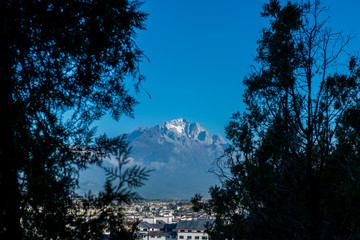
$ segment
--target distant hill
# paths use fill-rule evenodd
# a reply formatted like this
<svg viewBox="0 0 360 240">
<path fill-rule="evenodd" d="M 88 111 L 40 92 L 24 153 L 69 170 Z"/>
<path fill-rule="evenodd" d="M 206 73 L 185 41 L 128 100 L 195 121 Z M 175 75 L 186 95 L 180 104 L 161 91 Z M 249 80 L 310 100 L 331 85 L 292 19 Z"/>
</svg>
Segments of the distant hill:
<svg viewBox="0 0 360 240">
<path fill-rule="evenodd" d="M 209 186 L 216 184 L 217 180 L 214 175 L 208 172 L 211 167 L 212 162 L 223 153 L 223 148 L 227 145 L 223 138 L 219 135 L 210 135 L 207 130 L 197 123 L 191 123 L 187 120 L 183 119 L 177 119 L 149 128 L 141 127 L 128 134 L 128 139 L 132 147 L 132 152 L 131 156 L 133 160 L 130 164 L 138 164 L 155 170 L 143 187 L 138 190 L 145 198 L 168 199 L 189 199 L 196 193 L 200 193 L 205 196 L 208 195 Z M 82 179 L 80 183 L 83 190 L 93 189 L 96 193 L 101 185 L 99 181 L 101 173 L 101 169 L 96 170 L 90 169 Z"/>
</svg>

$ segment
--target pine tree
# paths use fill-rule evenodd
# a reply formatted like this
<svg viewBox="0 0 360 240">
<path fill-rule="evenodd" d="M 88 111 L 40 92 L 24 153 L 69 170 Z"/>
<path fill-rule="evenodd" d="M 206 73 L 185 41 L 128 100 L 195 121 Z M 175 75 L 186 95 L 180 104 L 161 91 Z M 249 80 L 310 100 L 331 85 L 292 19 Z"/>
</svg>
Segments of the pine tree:
<svg viewBox="0 0 360 240">
<path fill-rule="evenodd" d="M 0 206 L 0 239 L 40 238 L 45 239 L 73 239 L 75 235 L 69 230 L 73 220 L 68 213 L 73 207 L 73 198 L 79 171 L 86 168 L 91 164 L 101 165 L 101 161 L 114 152 L 114 148 L 120 150 L 127 149 L 122 138 L 110 139 L 102 137 L 95 141 L 95 129 L 90 126 L 108 112 L 116 121 L 124 114 L 131 117 L 137 101 L 128 92 L 129 79 L 133 79 L 134 89 L 138 91 L 143 79 L 139 70 L 139 63 L 144 55 L 135 42 L 135 34 L 137 29 L 144 29 L 144 22 L 147 15 L 139 10 L 140 4 L 136 1 L 121 0 L 117 1 L 109 0 L 41 0 L 37 1 L 19 0 L 6 0 L 0 2 L 0 36 L 2 40 L 0 48 L 0 90 L 1 132 L 0 157 L 1 161 L 0 180 L 1 201 Z M 134 172 L 134 177 L 142 181 L 146 170 Z"/>
<path fill-rule="evenodd" d="M 359 218 L 359 160 L 358 149 L 360 99 L 359 92 L 359 60 L 352 56 L 347 72 L 341 73 L 336 61 L 350 40 L 340 32 L 333 32 L 328 26 L 326 11 L 317 1 L 299 4 L 289 2 L 283 6 L 276 0 L 271 0 L 264 8 L 262 16 L 270 19 L 270 27 L 263 30 L 261 38 L 258 42 L 258 52 L 255 69 L 244 81 L 246 87 L 244 98 L 247 109 L 244 113 L 236 113 L 226 128 L 227 136 L 232 142 L 232 146 L 225 151 L 224 157 L 216 162 L 221 168 L 220 174 L 223 178 L 223 186 L 210 188 L 211 199 L 206 203 L 201 203 L 201 196 L 195 196 L 193 200 L 197 208 L 204 208 L 217 215 L 217 224 L 212 234 L 214 239 L 219 239 L 223 236 L 238 239 L 356 239 L 360 237 Z"/>
</svg>

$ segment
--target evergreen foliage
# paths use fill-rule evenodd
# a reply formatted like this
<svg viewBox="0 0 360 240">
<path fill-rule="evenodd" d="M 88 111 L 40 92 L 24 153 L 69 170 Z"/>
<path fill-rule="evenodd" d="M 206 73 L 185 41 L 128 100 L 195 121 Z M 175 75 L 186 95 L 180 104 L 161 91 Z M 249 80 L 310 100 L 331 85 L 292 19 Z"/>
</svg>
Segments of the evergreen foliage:
<svg viewBox="0 0 360 240">
<path fill-rule="evenodd" d="M 269 28 L 263 30 L 261 38 L 258 42 L 258 52 L 255 69 L 244 81 L 246 88 L 243 99 L 248 109 L 243 113 L 235 113 L 226 129 L 228 139 L 232 141 L 232 145 L 216 163 L 220 168 L 217 172 L 222 179 L 222 186 L 210 188 L 211 199 L 206 202 L 201 202 L 201 196 L 197 195 L 192 199 L 196 209 L 202 208 L 217 216 L 216 227 L 210 231 L 213 239 L 233 238 L 238 239 L 358 239 L 360 235 L 359 201 L 360 195 L 359 187 L 360 182 L 359 173 L 360 166 L 359 151 L 360 76 L 359 59 L 351 56 L 348 70 L 342 70 L 336 62 L 351 38 L 345 36 L 340 32 L 333 32 L 327 25 L 328 16 L 326 11 L 317 0 L 298 3 L 289 2 L 281 6 L 278 0 L 271 0 L 264 8 L 262 16 L 270 19 Z"/>
<path fill-rule="evenodd" d="M 129 93 L 127 79 L 132 78 L 136 92 L 140 89 L 143 78 L 139 70 L 139 63 L 144 56 L 134 41 L 136 29 L 144 29 L 144 22 L 147 15 L 139 10 L 140 3 L 132 0 L 5 0 L 0 2 L 0 37 L 2 41 L 0 48 L 0 90 L 1 132 L 0 157 L 1 161 L 0 180 L 1 201 L 0 206 L 0 239 L 91 239 L 101 236 L 106 228 L 111 228 L 113 234 L 123 234 L 123 219 L 109 210 L 114 202 L 125 203 L 138 199 L 133 189 L 141 185 L 148 175 L 148 170 L 136 167 L 124 170 L 129 150 L 124 136 L 109 138 L 105 136 L 94 139 L 96 129 L 91 126 L 97 120 L 108 113 L 117 121 L 122 115 L 132 116 L 136 100 Z M 115 152 L 119 159 L 119 170 L 108 169 L 108 179 L 104 192 L 97 197 L 91 195 L 81 199 L 84 209 L 91 205 L 102 211 L 98 219 L 92 216 L 80 217 L 72 211 L 78 206 L 79 200 L 75 193 L 79 171 L 85 169 L 91 164 L 102 166 L 102 160 L 111 157 Z"/>
</svg>

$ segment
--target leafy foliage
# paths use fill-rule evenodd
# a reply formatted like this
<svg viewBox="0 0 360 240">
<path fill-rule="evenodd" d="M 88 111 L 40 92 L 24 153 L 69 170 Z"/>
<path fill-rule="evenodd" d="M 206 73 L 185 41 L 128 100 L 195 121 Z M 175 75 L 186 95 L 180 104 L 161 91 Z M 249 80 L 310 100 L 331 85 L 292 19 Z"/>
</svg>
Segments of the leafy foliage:
<svg viewBox="0 0 360 240">
<path fill-rule="evenodd" d="M 262 16 L 270 18 L 270 28 L 264 29 L 259 42 L 258 55 L 255 60 L 258 65 L 255 69 L 244 81 L 246 87 L 244 101 L 248 110 L 242 114 L 236 113 L 226 128 L 227 136 L 233 143 L 216 165 L 221 167 L 222 186 L 210 188 L 211 200 L 202 203 L 200 195 L 193 198 L 195 206 L 206 209 L 217 216 L 217 225 L 212 234 L 214 240 L 224 237 L 239 239 L 356 239 L 360 237 L 359 218 L 359 171 L 360 163 L 358 155 L 359 139 L 359 59 L 351 57 L 348 73 L 341 73 L 332 71 L 336 66 L 336 60 L 352 37 L 344 37 L 341 32 L 334 33 L 326 26 L 328 17 L 318 1 L 296 4 L 289 2 L 283 6 L 275 0 L 264 6 Z"/>
<path fill-rule="evenodd" d="M 0 124 L 1 132 L 0 157 L 2 164 L 0 171 L 0 189 L 3 194 L 0 206 L 0 239 L 38 238 L 47 239 L 89 239 L 100 233 L 102 228 L 91 228 L 89 233 L 83 237 L 73 234 L 69 226 L 79 222 L 68 214 L 74 206 L 74 191 L 77 186 L 77 178 L 80 170 L 85 169 L 90 164 L 101 165 L 102 160 L 117 151 L 128 151 L 124 137 L 110 139 L 103 135 L 94 141 L 96 129 L 91 127 L 94 122 L 109 112 L 116 121 L 123 115 L 133 117 L 133 108 L 137 103 L 127 88 L 130 83 L 128 79 L 133 79 L 135 93 L 139 90 L 144 79 L 139 70 L 139 63 L 144 55 L 135 42 L 135 33 L 137 29 L 144 29 L 144 22 L 147 15 L 139 10 L 140 3 L 136 1 L 91 0 L 87 1 L 79 0 L 42 0 L 36 1 L 16 0 L 8 0 L 0 2 L 0 32 L 3 43 L 0 48 L 0 106 L 3 117 Z M 144 169 L 128 170 L 125 181 L 129 182 L 129 187 L 136 187 L 141 185 L 147 173 Z M 119 198 L 119 189 L 114 190 L 108 182 L 105 193 L 93 201 L 108 198 L 104 204 Z M 120 200 L 128 202 L 137 199 L 129 190 Z M 121 192 L 125 191 L 122 185 Z"/>
</svg>

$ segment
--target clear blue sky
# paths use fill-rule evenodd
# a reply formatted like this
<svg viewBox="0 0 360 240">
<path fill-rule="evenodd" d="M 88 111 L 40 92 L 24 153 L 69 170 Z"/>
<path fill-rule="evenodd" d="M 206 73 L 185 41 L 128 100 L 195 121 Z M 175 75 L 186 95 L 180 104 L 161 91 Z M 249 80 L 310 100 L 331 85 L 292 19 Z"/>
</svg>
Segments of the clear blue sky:
<svg viewBox="0 0 360 240">
<path fill-rule="evenodd" d="M 242 100 L 243 87 L 242 80 L 251 70 L 250 66 L 256 54 L 257 41 L 260 37 L 260 32 L 267 24 L 267 20 L 259 16 L 263 5 L 266 1 L 258 0 L 145 0 L 142 10 L 150 14 L 146 23 L 148 30 L 139 32 L 137 36 L 137 42 L 140 47 L 150 59 L 150 63 L 145 61 L 141 65 L 141 72 L 146 76 L 146 80 L 143 84 L 144 88 L 152 95 L 150 100 L 144 91 L 134 97 L 141 103 L 135 107 L 135 119 L 124 117 L 118 122 L 113 121 L 110 117 L 106 117 L 97 123 L 99 133 L 105 132 L 111 136 L 130 132 L 141 126 L 150 127 L 177 118 L 185 118 L 192 122 L 196 121 L 204 127 L 212 134 L 219 133 L 224 136 L 224 128 L 229 121 L 233 112 L 245 110 Z M 337 30 L 342 30 L 346 33 L 351 33 L 356 37 L 351 43 L 348 50 L 353 51 L 360 51 L 360 0 L 323 0 L 324 5 L 330 7 L 331 25 Z"/>
</svg>

